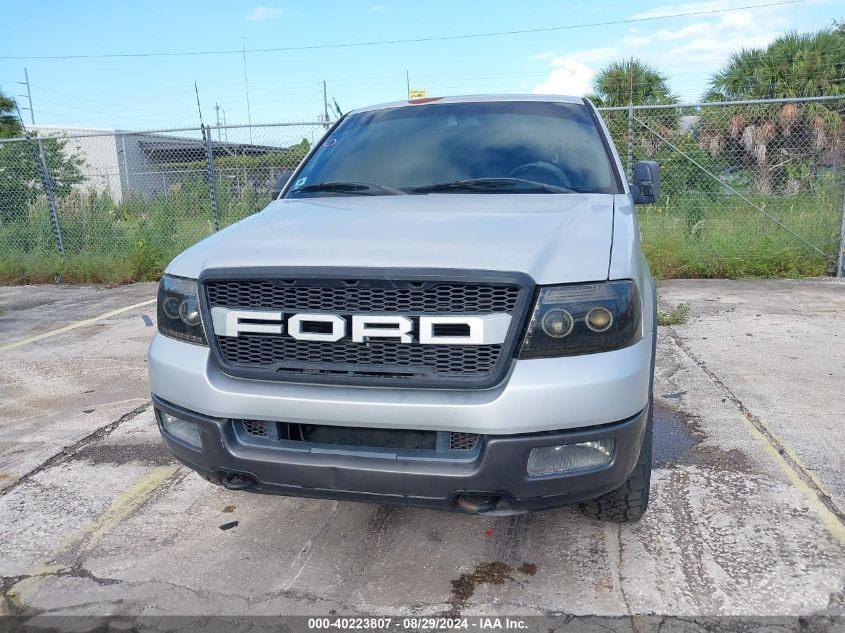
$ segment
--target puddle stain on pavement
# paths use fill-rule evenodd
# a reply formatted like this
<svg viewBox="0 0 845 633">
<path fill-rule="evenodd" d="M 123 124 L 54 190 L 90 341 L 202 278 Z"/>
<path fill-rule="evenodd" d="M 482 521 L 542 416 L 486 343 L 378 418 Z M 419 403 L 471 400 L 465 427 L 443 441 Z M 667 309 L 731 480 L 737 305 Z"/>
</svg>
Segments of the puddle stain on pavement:
<svg viewBox="0 0 845 633">
<path fill-rule="evenodd" d="M 506 581 L 519 582 L 511 575 L 513 568 L 509 565 L 499 561 L 479 563 L 471 573 L 464 573 L 458 578 L 451 581 L 452 589 L 452 597 L 450 601 L 452 609 L 447 613 L 447 617 L 458 617 L 462 608 L 466 606 L 467 602 L 473 595 L 477 587 L 482 584 L 503 585 Z M 536 574 L 537 566 L 532 563 L 522 563 L 516 569 L 520 574 L 531 576 Z"/>
<path fill-rule="evenodd" d="M 160 466 L 175 465 L 176 461 L 162 441 L 148 443 L 117 444 L 107 443 L 94 443 L 71 455 L 73 460 L 86 460 L 90 465 L 109 464 L 121 465 L 132 462 L 137 462 L 152 466 Z"/>
<path fill-rule="evenodd" d="M 653 460 L 655 468 L 681 465 L 696 465 L 716 470 L 744 473 L 752 471 L 752 467 L 746 454 L 736 449 L 724 449 L 705 442 L 707 437 L 701 427 L 699 420 L 693 416 L 687 415 L 661 404 L 654 404 L 654 433 Z"/>
</svg>

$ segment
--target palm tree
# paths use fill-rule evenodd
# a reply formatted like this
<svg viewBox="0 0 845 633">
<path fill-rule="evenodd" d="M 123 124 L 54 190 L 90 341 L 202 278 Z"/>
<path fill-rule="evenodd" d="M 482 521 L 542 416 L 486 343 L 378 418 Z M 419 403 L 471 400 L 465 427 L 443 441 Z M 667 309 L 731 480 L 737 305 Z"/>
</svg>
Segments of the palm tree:
<svg viewBox="0 0 845 633">
<path fill-rule="evenodd" d="M 735 154 L 753 172 L 755 188 L 762 193 L 771 193 L 778 187 L 787 191 L 797 191 L 803 182 L 814 177 L 816 160 L 820 154 L 833 150 L 842 143 L 843 121 L 844 101 L 795 103 L 703 109 L 699 133 L 700 145 L 714 157 Z M 840 30 L 824 30 L 811 34 L 788 33 L 775 40 L 765 49 L 743 50 L 733 55 L 725 67 L 713 76 L 704 100 L 715 101 L 824 96 L 845 94 L 845 34 Z"/>
<path fill-rule="evenodd" d="M 16 116 L 14 100 L 6 96 L 0 90 L 0 138 L 8 138 L 22 136 L 22 127 Z"/>
<path fill-rule="evenodd" d="M 636 58 L 632 57 L 626 60 L 615 61 L 606 66 L 598 73 L 593 81 L 594 92 L 590 97 L 598 106 L 652 105 L 674 103 L 679 99 L 669 88 L 666 76 L 653 67 Z"/>
<path fill-rule="evenodd" d="M 636 58 L 632 57 L 612 62 L 603 68 L 593 80 L 593 93 L 587 96 L 599 107 L 670 104 L 678 101 L 678 96 L 670 90 L 666 76 L 655 68 Z M 636 117 L 642 123 L 635 123 L 632 144 L 639 150 L 637 158 L 652 158 L 660 145 L 660 137 L 671 135 L 678 129 L 679 113 L 674 109 L 638 111 Z M 612 134 L 617 141 L 619 151 L 624 157 L 627 152 L 628 134 L 627 112 L 605 112 L 604 118 Z M 647 129 L 643 123 L 654 131 Z"/>
</svg>

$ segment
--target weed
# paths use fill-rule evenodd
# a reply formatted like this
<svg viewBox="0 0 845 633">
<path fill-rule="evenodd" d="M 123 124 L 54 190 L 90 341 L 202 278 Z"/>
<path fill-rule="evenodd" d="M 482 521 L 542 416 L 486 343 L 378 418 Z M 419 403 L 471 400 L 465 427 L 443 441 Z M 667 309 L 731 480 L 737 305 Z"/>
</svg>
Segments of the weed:
<svg viewBox="0 0 845 633">
<path fill-rule="evenodd" d="M 689 314 L 689 305 L 685 303 L 681 303 L 668 312 L 658 309 L 658 326 L 671 326 L 684 324 L 688 320 Z"/>
</svg>

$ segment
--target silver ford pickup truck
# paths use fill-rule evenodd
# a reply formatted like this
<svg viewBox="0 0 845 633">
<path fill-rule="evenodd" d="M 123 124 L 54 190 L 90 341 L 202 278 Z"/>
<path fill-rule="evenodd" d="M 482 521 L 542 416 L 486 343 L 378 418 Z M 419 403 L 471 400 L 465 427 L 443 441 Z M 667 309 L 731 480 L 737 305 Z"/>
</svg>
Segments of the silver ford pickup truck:
<svg viewBox="0 0 845 633">
<path fill-rule="evenodd" d="M 632 165 L 629 183 L 607 130 L 594 106 L 583 98 L 548 96 L 471 96 L 406 101 L 364 108 L 343 116 L 312 149 L 268 208 L 196 244 L 169 263 L 158 290 L 158 331 L 149 348 L 149 374 L 156 417 L 164 440 L 177 459 L 217 485 L 250 492 L 413 505 L 476 513 L 515 513 L 577 503 L 588 516 L 615 521 L 637 520 L 647 508 L 651 466 L 651 398 L 656 332 L 655 286 L 641 249 L 634 204 L 654 202 L 661 182 L 657 165 L 646 160 Z"/>
</svg>

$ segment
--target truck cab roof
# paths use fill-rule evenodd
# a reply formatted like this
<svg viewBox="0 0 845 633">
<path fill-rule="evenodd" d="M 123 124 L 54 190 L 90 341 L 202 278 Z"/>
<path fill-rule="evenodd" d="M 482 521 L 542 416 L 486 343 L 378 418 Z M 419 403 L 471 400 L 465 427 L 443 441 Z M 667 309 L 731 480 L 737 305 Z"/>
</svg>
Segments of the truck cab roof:
<svg viewBox="0 0 845 633">
<path fill-rule="evenodd" d="M 435 97 L 428 97 L 377 104 L 353 110 L 349 114 L 404 107 L 419 107 L 425 105 L 456 103 L 474 103 L 491 102 L 522 101 L 554 103 L 581 104 L 585 101 L 583 97 L 560 95 L 514 94 L 466 95 Z"/>
</svg>

